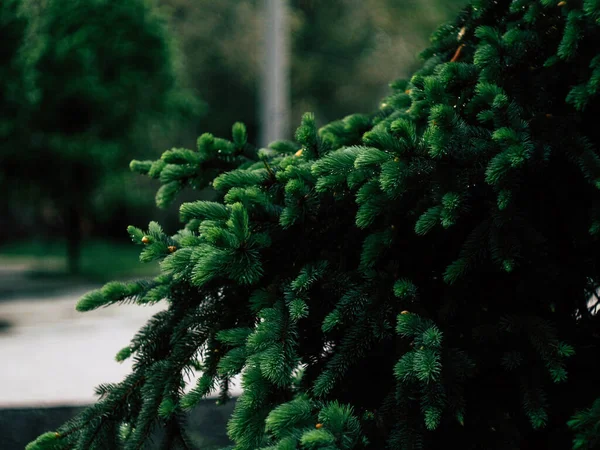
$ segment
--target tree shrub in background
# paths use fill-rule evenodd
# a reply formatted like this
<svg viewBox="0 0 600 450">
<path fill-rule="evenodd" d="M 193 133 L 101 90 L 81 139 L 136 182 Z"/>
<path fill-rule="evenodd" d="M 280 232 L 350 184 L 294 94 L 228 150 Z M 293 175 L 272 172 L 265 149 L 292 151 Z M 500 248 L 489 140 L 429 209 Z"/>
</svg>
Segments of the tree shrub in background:
<svg viewBox="0 0 600 450">
<path fill-rule="evenodd" d="M 227 429 L 236 449 L 439 449 L 454 446 L 469 449 L 596 449 L 600 443 L 598 370 L 599 326 L 597 311 L 600 217 L 600 132 L 595 124 L 600 105 L 599 2 L 592 0 L 581 2 L 478 0 L 434 34 L 422 68 L 409 80 L 393 82 L 393 91 L 374 116 L 352 115 L 317 129 L 312 114 L 305 115 L 293 142 L 275 142 L 267 150 L 250 147 L 244 125 L 235 124 L 230 141 L 203 134 L 196 149 L 167 150 L 159 161 L 134 161 L 131 168 L 163 182 L 158 201 L 167 204 L 182 187 L 201 187 L 211 182 L 221 199 L 186 203 L 181 208 L 182 230 L 169 236 L 153 221 L 146 230 L 128 229 L 144 261 L 158 261 L 163 274 L 150 281 L 111 283 L 81 298 L 76 309 L 86 311 L 124 301 L 146 304 L 166 299 L 167 308 L 153 317 L 116 359 L 134 358 L 134 370 L 122 383 L 98 386 L 99 401 L 80 416 L 29 445 L 29 449 L 143 448 L 153 428 L 160 424 L 166 432 L 163 448 L 188 448 L 183 425 L 186 411 L 214 390 L 226 402 L 231 379 L 241 372 L 243 390 Z M 202 373 L 197 384 L 186 392 L 186 376 L 194 370 Z"/>
<path fill-rule="evenodd" d="M 148 126 L 161 116 L 193 112 L 193 99 L 185 97 L 178 85 L 173 47 L 164 22 L 150 1 L 140 0 L 114 3 L 106 0 L 50 0 L 41 4 L 28 3 L 22 14 L 31 17 L 32 28 L 30 32 L 32 39 L 25 49 L 29 74 L 33 81 L 34 101 L 26 120 L 18 124 L 27 136 L 27 142 L 22 144 L 18 153 L 12 151 L 7 158 L 13 169 L 11 176 L 22 178 L 37 186 L 40 198 L 51 199 L 63 217 L 68 245 L 68 253 L 71 271 L 76 271 L 81 237 L 82 218 L 90 214 L 91 197 L 104 177 L 129 159 L 127 150 L 141 141 L 136 133 L 141 126 Z"/>
<path fill-rule="evenodd" d="M 0 5 L 0 33 L 1 39 L 0 58 L 0 141 L 4 147 L 14 136 L 19 116 L 24 98 L 23 94 L 24 86 L 23 62 L 19 51 L 24 42 L 27 26 L 27 19 L 19 14 L 19 3 L 15 0 L 7 0 Z"/>
<path fill-rule="evenodd" d="M 28 99 L 26 85 L 26 75 L 24 59 L 21 49 L 25 40 L 28 26 L 27 18 L 20 14 L 19 7 L 20 3 L 16 0 L 5 0 L 0 5 L 0 168 L 0 186 L 5 187 L 14 170 L 19 157 L 22 152 L 22 133 L 20 129 L 24 119 L 23 115 L 27 112 Z M 21 183 L 14 192 L 22 193 L 24 187 Z M 0 220 L 0 228 L 7 218 L 4 213 Z M 4 197 L 1 205 L 7 201 Z"/>
</svg>

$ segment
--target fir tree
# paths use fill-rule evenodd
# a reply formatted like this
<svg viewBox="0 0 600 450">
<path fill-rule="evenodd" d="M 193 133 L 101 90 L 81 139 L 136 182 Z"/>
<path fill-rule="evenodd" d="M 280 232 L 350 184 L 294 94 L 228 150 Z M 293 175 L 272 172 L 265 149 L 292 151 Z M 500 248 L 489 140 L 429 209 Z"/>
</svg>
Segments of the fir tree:
<svg viewBox="0 0 600 450">
<path fill-rule="evenodd" d="M 157 202 L 166 205 L 182 188 L 212 184 L 220 199 L 183 204 L 180 210 L 184 228 L 170 237 L 154 222 L 145 230 L 129 228 L 133 241 L 142 246 L 141 260 L 159 262 L 163 274 L 149 282 L 111 283 L 81 298 L 76 309 L 85 311 L 125 301 L 147 304 L 166 299 L 169 308 L 153 317 L 116 359 L 134 358 L 134 372 L 121 383 L 98 387 L 99 402 L 80 416 L 29 445 L 29 449 L 142 448 L 154 426 L 166 428 L 165 448 L 189 448 L 183 425 L 185 412 L 214 390 L 224 403 L 232 377 L 241 373 L 243 390 L 227 429 L 236 449 L 439 449 L 454 446 L 470 449 L 590 449 L 599 447 L 600 389 L 597 382 L 599 339 L 597 307 L 600 218 L 600 131 L 594 126 L 600 108 L 597 93 L 600 83 L 600 1 L 480 0 L 465 9 L 456 20 L 435 32 L 422 68 L 411 79 L 392 83 L 393 92 L 375 115 L 353 115 L 317 130 L 313 115 L 305 115 L 293 142 L 276 142 L 261 150 L 247 144 L 244 126 L 235 124 L 231 141 L 203 134 L 194 150 L 172 149 L 158 161 L 134 161 L 131 169 L 162 180 Z M 184 395 L 185 375 L 195 369 L 202 373 L 196 386 Z"/>
</svg>

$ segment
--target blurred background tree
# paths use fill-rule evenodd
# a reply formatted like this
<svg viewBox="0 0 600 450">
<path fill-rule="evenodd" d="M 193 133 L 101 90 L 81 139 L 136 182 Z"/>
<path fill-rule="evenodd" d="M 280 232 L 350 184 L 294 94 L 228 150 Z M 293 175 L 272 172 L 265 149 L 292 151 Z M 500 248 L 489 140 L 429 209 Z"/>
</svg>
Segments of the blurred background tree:
<svg viewBox="0 0 600 450">
<path fill-rule="evenodd" d="M 8 151 L 10 140 L 16 138 L 17 124 L 25 101 L 23 83 L 25 78 L 20 50 L 25 38 L 27 27 L 27 19 L 19 14 L 19 3 L 15 0 L 5 0 L 0 5 L 0 143 L 4 152 Z"/>
<path fill-rule="evenodd" d="M 25 85 L 26 80 L 24 59 L 21 50 L 26 36 L 28 21 L 20 12 L 19 0 L 5 0 L 0 3 L 0 186 L 4 194 L 0 198 L 0 206 L 4 214 L 0 214 L 0 230 L 8 227 L 14 218 L 11 213 L 16 211 L 10 210 L 7 196 L 10 177 L 10 190 L 14 197 L 23 194 L 24 183 L 18 184 L 19 178 L 11 176 L 15 168 L 10 165 L 11 160 L 16 162 L 23 149 L 20 140 L 23 134 L 21 129 L 24 122 L 23 114 L 27 112 L 28 101 Z"/>
<path fill-rule="evenodd" d="M 138 0 L 117 3 L 106 0 L 50 0 L 45 3 L 30 4 L 32 42 L 27 45 L 28 67 L 33 83 L 34 100 L 30 113 L 23 124 L 27 130 L 28 142 L 8 159 L 12 176 L 25 180 L 37 189 L 31 199 L 36 203 L 42 201 L 57 212 L 66 238 L 70 273 L 77 273 L 83 226 L 95 218 L 94 197 L 108 177 L 116 180 L 111 168 L 122 166 L 125 171 L 132 150 L 145 142 L 139 128 L 154 125 L 162 116 L 172 118 L 178 115 L 193 114 L 195 105 L 178 87 L 174 53 L 166 25 L 149 2 Z"/>
</svg>

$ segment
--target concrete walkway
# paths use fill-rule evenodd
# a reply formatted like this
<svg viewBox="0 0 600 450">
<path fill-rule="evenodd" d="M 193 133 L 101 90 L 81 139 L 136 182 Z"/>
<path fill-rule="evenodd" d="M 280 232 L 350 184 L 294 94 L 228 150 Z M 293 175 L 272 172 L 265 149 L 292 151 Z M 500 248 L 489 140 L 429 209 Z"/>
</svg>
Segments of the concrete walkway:
<svg viewBox="0 0 600 450">
<path fill-rule="evenodd" d="M 0 408 L 85 405 L 95 401 L 94 387 L 102 383 L 119 382 L 131 371 L 131 362 L 117 363 L 114 359 L 115 354 L 128 343 L 137 331 L 153 315 L 167 306 L 162 303 L 151 306 L 116 305 L 81 314 L 74 309 L 79 297 L 97 286 L 79 286 L 44 297 L 39 293 L 26 297 L 20 296 L 14 299 L 0 302 L 0 321 L 7 323 L 8 327 L 0 330 Z M 235 396 L 240 395 L 240 389 L 236 386 L 231 392 Z"/>
</svg>

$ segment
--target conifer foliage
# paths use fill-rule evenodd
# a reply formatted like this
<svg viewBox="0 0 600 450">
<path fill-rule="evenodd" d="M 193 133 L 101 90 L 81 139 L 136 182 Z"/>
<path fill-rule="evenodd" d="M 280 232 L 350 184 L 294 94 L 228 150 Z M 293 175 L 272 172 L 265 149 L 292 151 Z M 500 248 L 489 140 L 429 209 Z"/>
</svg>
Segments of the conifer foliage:
<svg viewBox="0 0 600 450">
<path fill-rule="evenodd" d="M 190 448 L 183 428 L 184 412 L 215 390 L 224 403 L 232 377 L 241 373 L 243 390 L 227 429 L 236 449 L 439 449 L 454 446 L 469 449 L 592 449 L 600 446 L 598 369 L 599 331 L 596 292 L 599 284 L 600 172 L 598 115 L 600 82 L 600 1 L 480 0 L 467 7 L 454 23 L 441 27 L 434 35 L 422 69 L 409 80 L 393 82 L 393 92 L 374 116 L 353 115 L 317 130 L 313 115 L 304 115 L 294 142 L 276 142 L 262 150 L 248 145 L 243 125 L 235 124 L 231 141 L 203 134 L 196 150 L 172 149 L 155 162 L 132 162 L 133 169 L 163 182 L 156 201 L 166 205 L 182 188 L 212 185 L 220 196 L 217 202 L 191 202 L 180 207 L 184 228 L 170 237 L 154 222 L 145 230 L 129 228 L 132 239 L 142 247 L 142 261 L 158 260 L 163 273 L 150 282 L 112 283 L 83 297 L 76 307 L 83 311 L 125 301 L 147 304 L 166 298 L 169 308 L 153 317 L 116 359 L 134 358 L 134 372 L 121 383 L 98 387 L 99 403 L 55 432 L 42 435 L 29 449 L 143 448 L 152 429 L 160 424 L 166 429 L 164 448 Z M 183 393 L 188 372 L 200 371 L 198 385 Z"/>
</svg>

